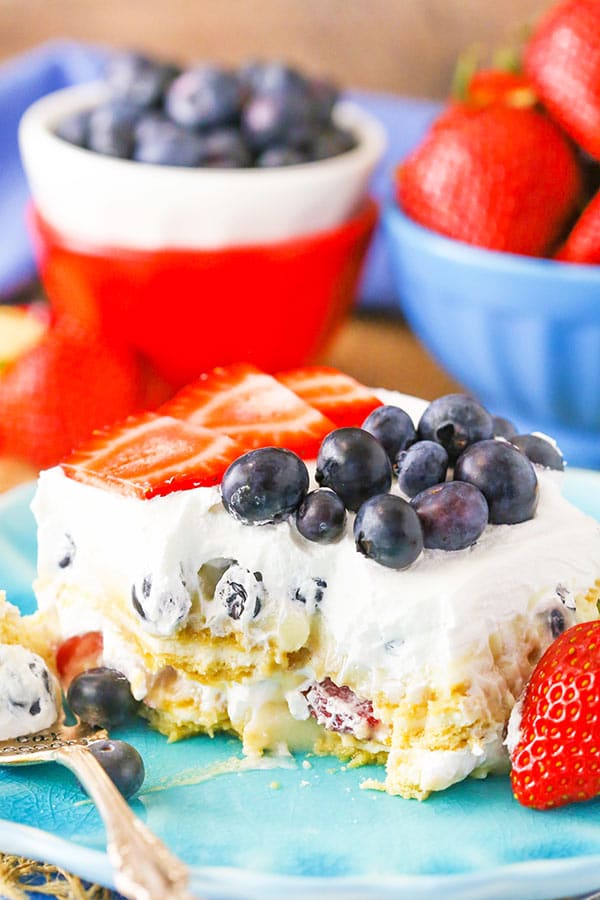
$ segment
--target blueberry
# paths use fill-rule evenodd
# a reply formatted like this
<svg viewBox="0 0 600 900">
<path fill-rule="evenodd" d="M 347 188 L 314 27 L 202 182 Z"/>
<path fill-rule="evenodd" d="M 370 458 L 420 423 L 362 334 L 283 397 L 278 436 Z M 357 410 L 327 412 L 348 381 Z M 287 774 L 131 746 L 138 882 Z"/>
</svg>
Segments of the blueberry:
<svg viewBox="0 0 600 900">
<path fill-rule="evenodd" d="M 325 579 L 318 577 L 312 577 L 303 580 L 297 587 L 293 593 L 293 600 L 302 604 L 306 607 L 308 613 L 313 615 L 321 603 L 328 585 Z"/>
<path fill-rule="evenodd" d="M 252 157 L 239 132 L 236 128 L 220 128 L 208 133 L 203 140 L 203 157 L 202 164 L 210 167 L 237 168 L 250 166 L 252 162 Z"/>
<path fill-rule="evenodd" d="M 416 432 L 411 418 L 403 409 L 393 406 L 384 405 L 377 408 L 370 413 L 362 424 L 362 428 L 376 438 L 383 447 L 392 463 L 396 460 L 398 453 L 413 444 L 416 439 Z"/>
<path fill-rule="evenodd" d="M 314 125 L 309 98 L 302 94 L 293 94 L 288 96 L 281 94 L 263 94 L 252 97 L 244 107 L 241 119 L 241 125 L 244 138 L 252 150 L 258 153 L 273 145 L 291 146 L 299 148 L 309 144 L 314 134 Z"/>
<path fill-rule="evenodd" d="M 308 540 L 319 543 L 328 544 L 339 541 L 344 534 L 346 519 L 346 511 L 342 499 L 333 491 L 326 489 L 319 489 L 309 493 L 302 502 L 296 513 L 296 524 L 299 532 Z"/>
<path fill-rule="evenodd" d="M 224 574 L 218 582 L 215 588 L 214 597 L 218 605 L 224 606 L 227 614 L 230 618 L 237 621 L 244 616 L 245 620 L 256 618 L 261 610 L 266 593 L 261 572 L 253 572 L 234 563 Z"/>
<path fill-rule="evenodd" d="M 143 577 L 141 582 L 133 585 L 131 591 L 131 600 L 133 608 L 144 622 L 147 630 L 153 633 L 165 636 L 173 634 L 187 619 L 191 606 L 191 597 L 181 574 L 166 584 L 159 578 L 155 584 L 151 575 L 147 574 Z"/>
<path fill-rule="evenodd" d="M 420 419 L 418 430 L 420 438 L 436 441 L 444 446 L 448 453 L 450 464 L 454 462 L 467 446 L 475 442 L 493 437 L 493 423 L 490 415 L 476 400 L 464 394 L 450 394 L 431 401 Z"/>
<path fill-rule="evenodd" d="M 241 64 L 237 71 L 237 76 L 238 82 L 241 88 L 244 100 L 248 98 L 254 91 L 255 84 L 260 77 L 260 72 L 264 65 L 260 60 L 250 59 Z"/>
<path fill-rule="evenodd" d="M 276 145 L 268 148 L 261 153 L 257 158 L 256 165 L 262 168 L 268 168 L 300 164 L 308 161 L 307 155 L 301 151 L 292 147 L 280 146 Z"/>
<path fill-rule="evenodd" d="M 264 524 L 280 522 L 296 511 L 308 491 L 309 478 L 305 463 L 294 453 L 283 448 L 268 447 L 250 451 L 237 459 L 227 468 L 221 483 L 222 502 L 229 513 L 244 524 Z"/>
<path fill-rule="evenodd" d="M 552 637 L 555 639 L 566 629 L 566 623 L 564 614 L 562 610 L 558 608 L 552 608 L 549 614 L 548 623 Z"/>
<path fill-rule="evenodd" d="M 389 458 L 380 443 L 369 433 L 359 428 L 346 427 L 337 429 L 325 437 L 319 450 L 315 477 L 318 484 L 324 487 L 329 487 L 339 495 L 347 509 L 356 511 L 363 502 L 374 495 L 387 492 L 391 488 L 392 470 Z"/>
<path fill-rule="evenodd" d="M 141 112 L 134 127 L 134 138 L 136 142 L 143 142 L 148 140 L 152 140 L 155 135 L 160 136 L 166 125 L 173 125 L 164 113 L 156 110 Z"/>
<path fill-rule="evenodd" d="M 187 128 L 208 129 L 216 126 L 232 124 L 237 118 L 241 108 L 242 96 L 239 83 L 234 73 L 215 67 L 208 65 L 187 70 L 172 82 L 166 94 L 165 105 L 166 112 L 175 123 Z"/>
<path fill-rule="evenodd" d="M 151 164 L 175 166 L 196 167 L 202 162 L 204 154 L 204 146 L 202 138 L 168 121 L 160 123 L 156 120 L 151 127 L 146 121 L 145 128 L 141 131 L 142 137 L 137 139 L 133 156 L 135 160 Z M 140 134 L 139 127 L 136 134 Z"/>
<path fill-rule="evenodd" d="M 235 620 L 239 620 L 245 609 L 248 598 L 247 592 L 245 588 L 242 584 L 235 582 L 229 582 L 229 593 L 224 601 L 229 616 Z M 256 610 L 256 603 L 253 612 L 253 618 L 260 610 L 260 605 Z"/>
<path fill-rule="evenodd" d="M 137 705 L 132 695 L 129 681 L 122 673 L 107 667 L 98 667 L 85 671 L 74 678 L 68 689 L 67 700 L 72 711 L 83 721 L 91 725 L 109 728 L 121 723 L 135 711 Z"/>
<path fill-rule="evenodd" d="M 424 490 L 445 480 L 448 466 L 448 455 L 443 446 L 433 441 L 421 440 L 399 453 L 396 459 L 396 467 L 398 474 L 398 483 L 400 488 L 408 497 L 412 497 Z"/>
<path fill-rule="evenodd" d="M 143 761 L 137 750 L 131 744 L 118 740 L 99 740 L 88 743 L 88 748 L 121 793 L 125 798 L 129 798 L 139 790 L 145 778 L 145 771 Z"/>
<path fill-rule="evenodd" d="M 214 598 L 216 587 L 218 583 L 228 569 L 233 565 L 237 564 L 236 559 L 219 557 L 208 560 L 203 563 L 198 571 L 198 578 L 201 595 L 204 599 L 210 600 Z"/>
<path fill-rule="evenodd" d="M 311 91 L 311 86 L 297 69 L 279 62 L 249 62 L 240 69 L 240 78 L 250 89 L 255 94 L 287 97 L 303 95 L 308 97 Z"/>
<path fill-rule="evenodd" d="M 159 63 L 141 54 L 132 52 L 123 52 L 112 57 L 107 66 L 106 77 L 112 96 L 116 99 L 123 100 L 140 108 L 146 108 L 157 106 L 162 100 L 165 91 L 178 73 L 178 69 L 172 65 Z"/>
<path fill-rule="evenodd" d="M 532 463 L 548 468 L 560 471 L 564 471 L 564 460 L 558 449 L 547 439 L 538 435 L 532 434 L 521 434 L 510 437 L 510 442 L 514 445 L 526 455 Z"/>
<path fill-rule="evenodd" d="M 87 147 L 89 130 L 90 110 L 84 110 L 72 114 L 61 120 L 55 128 L 55 134 L 62 139 L 70 143 L 83 148 Z"/>
<path fill-rule="evenodd" d="M 435 485 L 421 492 L 412 499 L 411 505 L 418 515 L 422 529 L 425 548 L 452 551 L 460 550 L 470 546 L 478 540 L 488 522 L 488 506 L 485 498 L 479 489 L 469 483 L 453 481 Z"/>
<path fill-rule="evenodd" d="M 135 138 L 135 128 L 140 112 L 130 105 L 119 102 L 110 102 L 95 108 L 90 114 L 89 125 L 88 145 L 89 149 L 102 154 L 122 158 L 130 158 L 134 150 Z"/>
<path fill-rule="evenodd" d="M 493 428 L 493 437 L 503 437 L 509 440 L 518 433 L 513 423 L 509 420 L 500 416 L 492 416 Z"/>
<path fill-rule="evenodd" d="M 538 486 L 536 474 L 532 464 L 523 453 L 507 442 L 492 439 L 481 441 L 472 445 L 461 455 L 456 464 L 454 475 L 455 480 L 468 482 L 479 488 L 488 502 L 490 524 L 515 524 L 532 518 L 536 510 L 538 499 Z"/>
<path fill-rule="evenodd" d="M 390 494 L 380 494 L 369 499 L 359 507 L 354 524 L 354 536 L 358 552 L 388 568 L 404 569 L 417 559 L 423 548 L 423 539 L 421 526 L 417 514 L 405 500 Z"/>
<path fill-rule="evenodd" d="M 310 148 L 309 152 L 311 160 L 317 160 L 326 159 L 349 151 L 356 147 L 356 140 L 353 134 L 346 130 L 332 127 L 318 134 L 313 141 Z"/>
<path fill-rule="evenodd" d="M 71 536 L 65 532 L 63 544 L 59 552 L 58 565 L 59 568 L 64 569 L 72 565 L 76 554 L 76 549 L 75 544 Z"/>
<path fill-rule="evenodd" d="M 312 79 L 309 84 L 309 88 L 313 111 L 315 117 L 318 122 L 325 126 L 330 125 L 332 113 L 335 105 L 339 99 L 340 92 L 337 86 L 332 82 L 326 79 Z"/>
</svg>

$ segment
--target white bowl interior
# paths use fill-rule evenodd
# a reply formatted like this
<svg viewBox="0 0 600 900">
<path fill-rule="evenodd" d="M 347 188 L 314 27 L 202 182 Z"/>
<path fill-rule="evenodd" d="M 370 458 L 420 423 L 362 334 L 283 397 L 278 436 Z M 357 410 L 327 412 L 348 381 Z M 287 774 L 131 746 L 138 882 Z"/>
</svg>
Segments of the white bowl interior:
<svg viewBox="0 0 600 900">
<path fill-rule="evenodd" d="M 158 166 L 104 156 L 72 145 L 56 136 L 53 131 L 59 121 L 71 113 L 93 106 L 105 97 L 105 88 L 101 83 L 62 89 L 35 102 L 22 117 L 19 135 L 22 158 L 36 208 L 48 223 L 68 238 L 93 246 L 153 249 L 168 247 L 207 248 L 261 244 L 292 239 L 339 226 L 354 213 L 367 192 L 370 177 L 385 148 L 385 134 L 377 121 L 354 104 L 340 101 L 335 110 L 336 123 L 354 132 L 358 142 L 355 149 L 326 160 L 272 169 L 195 169 Z"/>
</svg>

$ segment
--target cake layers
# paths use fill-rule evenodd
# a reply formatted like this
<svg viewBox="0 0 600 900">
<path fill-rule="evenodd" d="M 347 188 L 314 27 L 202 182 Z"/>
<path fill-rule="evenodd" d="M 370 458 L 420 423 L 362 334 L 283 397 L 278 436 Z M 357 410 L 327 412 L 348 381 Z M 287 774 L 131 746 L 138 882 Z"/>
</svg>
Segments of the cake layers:
<svg viewBox="0 0 600 900">
<path fill-rule="evenodd" d="M 476 546 L 458 552 L 425 551 L 411 567 L 402 571 L 387 569 L 356 552 L 350 521 L 341 542 L 323 546 L 301 538 L 292 521 L 258 527 L 243 525 L 225 512 L 217 486 L 196 488 L 143 500 L 75 482 L 58 468 L 42 473 L 34 507 L 39 529 L 39 573 L 36 589 L 41 607 L 56 621 L 60 638 L 88 630 L 104 632 L 104 663 L 124 671 L 154 724 L 172 737 L 229 727 L 241 736 L 248 753 L 286 745 L 387 759 L 386 789 L 419 798 L 476 772 L 481 774 L 504 767 L 503 730 L 512 706 L 539 656 L 559 631 L 578 619 L 595 618 L 600 561 L 600 527 L 560 496 L 560 474 L 539 470 L 540 500 L 535 518 L 515 526 L 488 526 Z M 424 402 L 382 390 L 380 400 L 402 406 L 418 421 Z"/>
</svg>

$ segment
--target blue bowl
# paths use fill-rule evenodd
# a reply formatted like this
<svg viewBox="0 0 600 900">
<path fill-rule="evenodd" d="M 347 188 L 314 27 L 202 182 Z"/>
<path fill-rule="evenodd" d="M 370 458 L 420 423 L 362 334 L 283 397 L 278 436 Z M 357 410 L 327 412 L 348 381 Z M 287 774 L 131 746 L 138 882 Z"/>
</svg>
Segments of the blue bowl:
<svg viewBox="0 0 600 900">
<path fill-rule="evenodd" d="M 600 266 L 575 265 L 482 249 L 438 235 L 412 221 L 392 204 L 385 211 L 383 220 L 401 308 L 414 332 L 445 369 L 496 414 L 510 417 L 522 431 L 538 430 L 554 436 L 570 464 L 600 469 Z"/>
</svg>

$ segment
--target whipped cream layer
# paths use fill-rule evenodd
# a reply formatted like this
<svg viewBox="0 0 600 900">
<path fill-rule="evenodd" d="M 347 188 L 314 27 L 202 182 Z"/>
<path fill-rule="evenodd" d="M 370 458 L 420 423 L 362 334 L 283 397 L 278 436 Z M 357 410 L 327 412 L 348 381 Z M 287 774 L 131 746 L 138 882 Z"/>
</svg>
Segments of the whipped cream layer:
<svg viewBox="0 0 600 900">
<path fill-rule="evenodd" d="M 248 647 L 276 646 L 287 653 L 303 647 L 311 635 L 317 650 L 305 668 L 302 685 L 286 699 L 293 717 L 304 720 L 310 715 L 301 689 L 311 680 L 328 676 L 372 701 L 388 728 L 400 716 L 403 734 L 419 729 L 418 715 L 426 715 L 425 730 L 434 718 L 431 696 L 440 705 L 440 719 L 473 730 L 463 749 L 428 750 L 391 745 L 390 757 L 427 790 L 441 789 L 472 772 L 497 767 L 509 696 L 511 706 L 541 651 L 553 640 L 557 619 L 563 627 L 596 615 L 595 606 L 583 598 L 600 574 L 600 526 L 561 496 L 562 474 L 537 468 L 541 499 L 534 519 L 517 525 L 488 526 L 475 546 L 458 552 L 426 551 L 403 572 L 386 568 L 356 552 L 350 514 L 343 540 L 330 546 L 305 541 L 291 520 L 277 525 L 245 526 L 229 516 L 221 502 L 219 488 L 200 488 L 142 501 L 74 482 L 57 467 L 42 473 L 33 506 L 38 525 L 39 566 L 36 590 L 41 608 L 58 607 L 62 637 L 92 628 L 115 629 L 114 598 L 131 608 L 146 648 L 175 655 L 182 652 L 177 628 L 208 627 L 214 635 L 237 634 Z M 104 654 L 115 648 L 115 659 L 142 698 L 146 683 L 139 657 L 127 659 L 126 644 L 109 637 Z M 203 593 L 201 578 L 203 564 L 236 560 L 233 568 L 214 571 L 214 594 L 196 609 L 189 596 Z M 223 601 L 230 597 L 227 572 L 236 574 L 229 581 L 243 587 L 248 601 L 236 618 L 223 614 Z M 383 401 L 403 407 L 417 422 L 426 403 L 397 393 L 377 391 Z M 134 596 L 147 617 L 141 619 L 131 607 Z M 481 715 L 492 727 L 476 729 Z"/>
<path fill-rule="evenodd" d="M 56 721 L 58 714 L 56 696 L 51 677 L 45 663 L 38 655 L 19 645 L 0 644 L 0 741 L 7 740 L 31 734 L 49 727 Z"/>
</svg>

